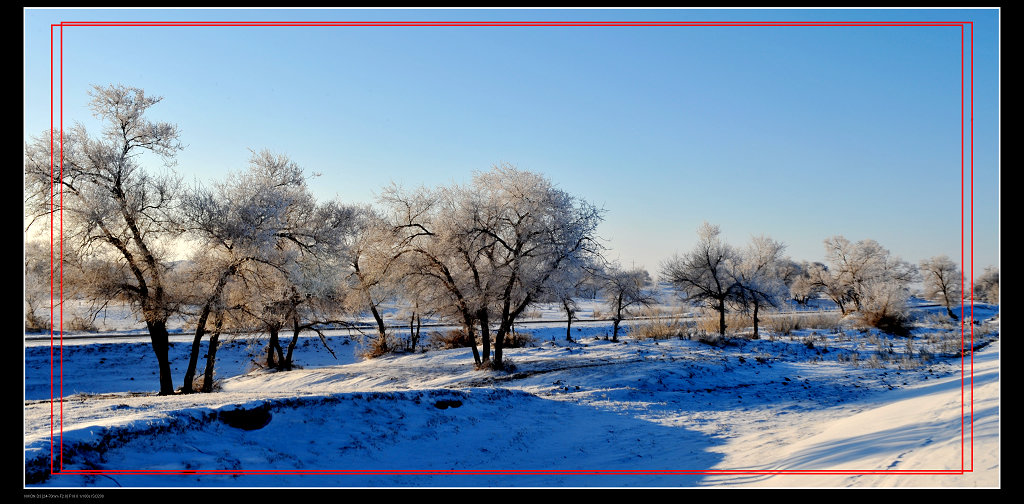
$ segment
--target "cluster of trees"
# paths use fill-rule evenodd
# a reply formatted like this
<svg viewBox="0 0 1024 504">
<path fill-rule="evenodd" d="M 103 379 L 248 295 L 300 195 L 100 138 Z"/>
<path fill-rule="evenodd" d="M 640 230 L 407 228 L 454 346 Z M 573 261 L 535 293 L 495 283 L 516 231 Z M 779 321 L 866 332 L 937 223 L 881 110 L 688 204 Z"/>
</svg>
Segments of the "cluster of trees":
<svg viewBox="0 0 1024 504">
<path fill-rule="evenodd" d="M 132 305 L 146 325 L 157 361 L 161 395 L 175 392 L 168 357 L 168 318 L 182 310 L 196 317 L 195 341 L 181 391 L 192 392 L 201 338 L 212 330 L 203 389 L 210 390 L 217 338 L 225 325 L 263 326 L 271 335 L 266 365 L 273 368 L 289 368 L 295 338 L 285 354 L 276 336 L 281 328 L 291 325 L 296 335 L 330 313 L 342 281 L 330 265 L 340 258 L 355 211 L 336 202 L 316 203 L 299 168 L 286 158 L 265 152 L 253 154 L 248 170 L 210 188 L 200 186 L 188 188 L 170 171 L 157 175 L 144 169 L 140 161 L 145 154 L 158 154 L 169 166 L 180 149 L 177 126 L 147 120 L 146 111 L 161 100 L 127 86 L 95 87 L 91 93 L 92 112 L 106 124 L 101 136 L 93 137 L 79 124 L 62 136 L 60 150 L 51 153 L 51 135 L 44 135 L 25 147 L 26 206 L 37 219 L 59 214 L 62 235 L 57 283 L 76 287 L 86 298 L 103 303 L 118 300 Z M 174 257 L 175 246 L 191 245 L 192 257 L 184 262 Z"/>
<path fill-rule="evenodd" d="M 423 316 L 438 316 L 460 322 L 469 338 L 477 364 L 501 368 L 503 343 L 526 308 L 544 299 L 570 300 L 574 292 L 566 285 L 577 285 L 600 266 L 600 249 L 595 233 L 603 212 L 593 205 L 556 188 L 546 177 L 505 165 L 475 175 L 471 183 L 407 191 L 394 185 L 383 192 L 378 209 L 315 200 L 299 167 L 285 157 L 266 152 L 253 153 L 248 169 L 210 187 L 186 187 L 171 171 L 158 175 L 142 168 L 143 154 L 157 154 L 170 166 L 181 147 L 177 126 L 148 120 L 146 111 L 161 101 L 136 88 L 117 85 L 92 89 L 91 110 L 107 126 L 97 138 L 78 125 L 62 135 L 50 132 L 25 145 L 26 207 L 37 220 L 60 213 L 63 238 L 57 262 L 34 256 L 31 270 L 44 279 L 50 274 L 47 264 L 64 264 L 66 255 L 77 257 L 79 268 L 59 267 L 56 282 L 78 285 L 87 298 L 104 302 L 122 300 L 133 306 L 146 324 L 159 369 L 161 395 L 175 393 L 168 358 L 168 318 L 181 311 L 195 316 L 195 338 L 181 391 L 193 391 L 202 338 L 209 334 L 210 344 L 203 387 L 209 390 L 218 335 L 225 326 L 259 327 L 269 335 L 265 366 L 287 370 L 299 332 L 342 321 L 345 314 L 370 312 L 376 323 L 375 351 L 386 352 L 391 347 L 381 305 L 401 296 L 408 304 L 407 318 L 417 325 Z M 286 351 L 278 336 L 285 327 L 294 333 Z M 192 252 L 188 260 L 177 260 L 173 252 L 184 245 Z M 54 155 L 52 145 L 63 145 Z"/>
<path fill-rule="evenodd" d="M 136 88 L 118 85 L 93 88 L 90 108 L 106 127 L 94 138 L 80 124 L 65 132 L 48 132 L 25 146 L 26 209 L 34 224 L 60 215 L 61 240 L 55 249 L 36 241 L 26 245 L 27 324 L 45 325 L 38 312 L 52 285 L 63 290 L 63 299 L 80 296 L 101 304 L 119 300 L 133 306 L 147 326 L 158 368 L 161 394 L 175 393 L 168 355 L 168 319 L 175 313 L 189 314 L 195 325 L 190 358 L 180 391 L 211 390 L 218 337 L 226 328 L 257 328 L 269 336 L 263 366 L 273 369 L 290 369 L 299 333 L 333 324 L 343 324 L 355 314 L 371 314 L 376 334 L 370 354 L 390 352 L 400 343 L 390 335 L 383 310 L 399 299 L 412 334 L 406 348 L 416 348 L 422 318 L 440 318 L 460 325 L 478 366 L 503 368 L 503 351 L 519 317 L 534 303 L 560 303 L 567 317 L 566 339 L 570 339 L 579 296 L 600 293 L 607 300 L 616 340 L 621 321 L 656 301 L 651 275 L 642 268 L 626 268 L 605 262 L 596 232 L 603 210 L 554 186 L 548 178 L 504 164 L 476 174 L 469 183 L 408 190 L 395 185 L 385 188 L 376 207 L 349 205 L 336 200 L 316 201 L 301 168 L 285 157 L 267 151 L 253 152 L 247 169 L 211 186 L 185 184 L 169 169 L 181 147 L 176 125 L 148 120 L 146 112 L 162 100 Z M 764 236 L 754 238 L 742 249 L 723 243 L 718 226 L 702 225 L 695 248 L 662 264 L 661 277 L 689 299 L 718 311 L 720 333 L 725 335 L 727 309 L 753 313 L 755 338 L 760 314 L 791 297 L 801 303 L 825 294 L 845 312 L 898 313 L 918 270 L 869 239 L 854 243 L 838 236 L 826 240 L 826 263 L 795 262 L 783 256 L 784 244 Z M 952 318 L 962 274 L 947 257 L 926 260 L 920 265 L 928 296 L 944 302 Z M 983 296 L 998 296 L 998 271 L 985 272 L 975 290 Z M 159 174 L 143 168 L 142 160 L 156 154 L 168 168 Z M 197 378 L 203 337 L 209 341 L 203 378 Z M 279 335 L 286 328 L 293 332 L 286 346 Z"/>
<path fill-rule="evenodd" d="M 705 222 L 698 230 L 698 242 L 692 250 L 684 254 L 677 254 L 662 265 L 662 278 L 693 301 L 703 304 L 717 312 L 719 317 L 719 334 L 724 336 L 726 332 L 726 313 L 730 308 L 752 313 L 754 337 L 758 337 L 760 311 L 769 307 L 776 308 L 789 296 L 786 280 L 793 277 L 793 262 L 782 256 L 785 245 L 765 236 L 754 237 L 745 249 L 737 249 L 721 240 L 719 227 Z"/>
<path fill-rule="evenodd" d="M 853 242 L 839 235 L 824 240 L 826 262 L 796 262 L 782 255 L 785 245 L 765 236 L 754 237 L 745 249 L 737 249 L 721 240 L 719 227 L 706 223 L 698 229 L 698 243 L 690 252 L 672 257 L 662 265 L 662 278 L 692 300 L 703 304 L 719 314 L 719 334 L 724 335 L 726 331 L 725 314 L 731 309 L 753 314 L 754 338 L 758 336 L 759 312 L 766 308 L 778 308 L 787 297 L 805 305 L 809 300 L 823 296 L 833 301 L 844 316 L 854 311 L 869 324 L 893 332 L 906 331 L 906 305 L 914 282 L 921 281 L 925 298 L 941 303 L 954 321 L 958 319 L 952 309 L 961 301 L 963 277 L 956 263 L 947 256 L 938 256 L 923 260 L 918 267 L 895 256 L 877 242 L 869 239 Z M 980 301 L 998 302 L 998 270 L 990 269 L 981 276 L 975 289 Z"/>
</svg>

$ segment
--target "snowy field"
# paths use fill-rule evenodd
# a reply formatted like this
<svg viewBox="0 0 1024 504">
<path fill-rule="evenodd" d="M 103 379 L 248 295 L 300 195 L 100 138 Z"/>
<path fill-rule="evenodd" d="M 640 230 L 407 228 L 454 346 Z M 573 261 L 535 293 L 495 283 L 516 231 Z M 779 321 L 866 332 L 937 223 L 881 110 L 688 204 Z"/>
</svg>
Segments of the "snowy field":
<svg viewBox="0 0 1024 504">
<path fill-rule="evenodd" d="M 474 371 L 470 349 L 435 350 L 360 360 L 358 338 L 344 331 L 327 333 L 334 359 L 317 336 L 302 337 L 295 351 L 300 370 L 267 372 L 254 368 L 251 355 L 265 342 L 241 336 L 224 339 L 217 355 L 218 393 L 159 397 L 155 360 L 145 335 L 118 339 L 70 338 L 52 353 L 48 340 L 25 339 L 25 438 L 26 486 L 32 488 L 135 487 L 689 487 L 722 486 L 809 487 L 1000 487 L 998 310 L 994 306 L 976 305 L 975 351 L 965 356 L 965 452 L 961 450 L 961 357 L 949 352 L 951 340 L 959 345 L 959 325 L 935 324 L 937 309 L 917 309 L 920 325 L 908 339 L 841 325 L 831 329 L 801 329 L 715 345 L 688 339 L 639 339 L 627 333 L 619 342 L 609 341 L 610 323 L 584 320 L 573 325 L 574 342 L 565 341 L 565 325 L 552 322 L 519 327 L 533 336 L 532 346 L 505 350 L 514 372 Z M 190 335 L 172 336 L 171 358 L 176 382 L 184 374 Z M 64 474 L 48 475 L 52 413 L 55 451 L 63 450 Z M 246 410 L 251 430 L 235 427 L 231 410 Z M 538 310 L 537 318 L 558 318 L 554 310 Z M 803 470 L 836 470 L 844 473 L 798 474 Z M 57 378 L 51 392 L 51 358 Z M 132 474 L 132 469 L 166 473 Z"/>
</svg>

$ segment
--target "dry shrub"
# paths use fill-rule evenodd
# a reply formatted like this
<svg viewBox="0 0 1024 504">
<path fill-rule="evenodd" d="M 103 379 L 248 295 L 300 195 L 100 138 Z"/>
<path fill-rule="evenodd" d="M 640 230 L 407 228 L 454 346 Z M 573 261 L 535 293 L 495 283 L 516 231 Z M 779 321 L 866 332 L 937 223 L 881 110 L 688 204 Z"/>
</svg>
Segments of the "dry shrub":
<svg viewBox="0 0 1024 504">
<path fill-rule="evenodd" d="M 753 318 L 752 314 L 739 312 L 726 312 L 726 324 L 727 332 L 738 332 L 741 330 L 753 327 Z M 763 315 L 759 315 L 759 322 L 763 322 Z"/>
<path fill-rule="evenodd" d="M 192 392 L 198 393 L 202 392 L 205 381 L 205 372 L 198 372 L 192 382 Z M 221 390 L 221 380 L 216 379 L 217 373 L 214 369 L 211 387 L 211 391 L 217 391 Z"/>
<path fill-rule="evenodd" d="M 445 332 L 433 331 L 427 335 L 431 346 L 443 349 L 465 348 L 473 346 L 475 342 L 471 340 L 466 332 L 462 329 L 456 329 Z"/>
<path fill-rule="evenodd" d="M 820 312 L 804 313 L 799 315 L 800 323 L 803 328 L 826 330 L 832 331 L 841 330 L 840 325 L 840 315 L 836 313 Z"/>
<path fill-rule="evenodd" d="M 515 331 L 505 335 L 503 346 L 506 348 L 520 348 L 534 345 L 535 339 L 532 333 Z"/>
<path fill-rule="evenodd" d="M 726 311 L 725 317 L 726 333 L 731 333 L 735 334 L 753 327 L 753 318 L 751 313 L 731 312 Z M 701 315 L 695 318 L 696 323 L 695 328 L 698 331 L 704 331 L 708 333 L 719 333 L 720 329 L 720 317 L 718 312 L 711 309 L 705 309 L 701 311 Z M 765 318 L 759 315 L 759 320 L 763 323 Z"/>
<path fill-rule="evenodd" d="M 504 371 L 510 373 L 515 372 L 517 368 L 516 364 L 509 358 L 503 358 L 501 363 L 499 364 L 492 360 L 487 360 L 474 366 L 476 370 L 487 370 Z"/>
<path fill-rule="evenodd" d="M 374 338 L 366 348 L 361 352 L 360 356 L 365 359 L 371 359 L 383 356 L 394 351 L 396 347 L 392 345 L 386 340 L 382 341 L 378 338 Z"/>
<path fill-rule="evenodd" d="M 789 335 L 794 331 L 800 329 L 799 317 L 789 314 L 780 314 L 770 316 L 764 319 L 762 323 L 770 332 L 783 335 Z"/>
<path fill-rule="evenodd" d="M 864 361 L 864 366 L 868 368 L 879 369 L 885 367 L 883 357 L 880 357 L 880 354 L 875 353 L 870 356 L 870 358 Z"/>
<path fill-rule="evenodd" d="M 874 327 L 888 334 L 899 336 L 909 336 L 912 328 L 911 322 L 905 313 L 901 312 L 890 312 L 883 310 L 879 311 L 871 310 L 863 310 L 857 314 L 857 324 L 863 327 Z"/>
<path fill-rule="evenodd" d="M 645 322 L 634 322 L 629 328 L 629 335 L 637 340 L 656 339 L 684 338 L 687 337 L 688 329 L 687 325 L 683 322 L 679 314 L 675 314 L 670 317 L 664 317 L 660 315 L 660 311 L 651 310 L 645 311 L 642 316 L 649 317 Z"/>
<path fill-rule="evenodd" d="M 919 321 L 922 325 L 930 327 L 947 328 L 953 328 L 958 322 L 949 317 L 947 313 L 933 312 L 919 317 Z"/>
<path fill-rule="evenodd" d="M 847 353 L 839 353 L 837 356 L 837 362 L 847 362 L 851 363 L 855 367 L 859 365 L 860 361 L 860 357 L 858 352 L 855 351 Z"/>
<path fill-rule="evenodd" d="M 25 328 L 25 332 L 41 332 L 49 329 L 49 322 L 48 317 L 38 317 L 33 310 L 26 310 Z"/>
<path fill-rule="evenodd" d="M 698 342 L 713 346 L 724 346 L 724 338 L 720 336 L 716 328 L 715 332 L 710 332 L 698 329 L 692 336 Z"/>
<path fill-rule="evenodd" d="M 717 334 L 719 331 L 719 318 L 716 313 L 715 316 L 705 315 L 695 318 L 695 329 L 697 333 L 703 332 L 706 333 L 713 333 Z M 728 319 L 727 321 L 727 327 L 728 325 Z"/>
<path fill-rule="evenodd" d="M 815 347 L 814 342 L 815 344 L 815 339 L 813 335 L 809 335 L 802 340 L 804 345 L 809 349 L 814 349 Z"/>
<path fill-rule="evenodd" d="M 857 322 L 862 326 L 876 328 L 886 333 L 901 336 L 908 336 L 912 327 L 906 304 L 906 291 L 896 282 L 878 282 L 867 286 L 863 301 L 856 315 Z"/>
<path fill-rule="evenodd" d="M 823 312 L 802 313 L 784 314 L 773 314 L 764 318 L 761 323 L 772 332 L 784 335 L 789 335 L 794 331 L 804 329 L 835 330 L 839 328 L 839 322 L 840 318 L 838 314 Z"/>
</svg>

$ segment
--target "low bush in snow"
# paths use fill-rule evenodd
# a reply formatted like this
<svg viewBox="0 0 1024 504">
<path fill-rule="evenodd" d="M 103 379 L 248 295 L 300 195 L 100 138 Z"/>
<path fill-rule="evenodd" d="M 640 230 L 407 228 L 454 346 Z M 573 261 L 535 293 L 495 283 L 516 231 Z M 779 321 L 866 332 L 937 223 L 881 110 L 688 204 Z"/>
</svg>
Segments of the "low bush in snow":
<svg viewBox="0 0 1024 504">
<path fill-rule="evenodd" d="M 643 322 L 635 322 L 629 326 L 629 335 L 638 340 L 657 339 L 683 338 L 687 337 L 687 326 L 677 315 L 671 317 L 651 318 Z"/>
<path fill-rule="evenodd" d="M 32 309 L 26 309 L 25 322 L 25 332 L 41 332 L 49 329 L 49 322 L 48 317 L 42 316 L 38 316 Z"/>
<path fill-rule="evenodd" d="M 530 333 L 525 332 L 513 331 L 506 335 L 503 343 L 505 348 L 519 348 L 533 346 L 535 342 L 534 336 Z"/>
<path fill-rule="evenodd" d="M 446 331 L 447 332 L 433 331 L 429 334 L 429 340 L 428 344 L 433 348 L 448 349 L 462 348 L 471 347 L 474 343 L 469 337 L 467 333 L 461 329 Z"/>
<path fill-rule="evenodd" d="M 908 336 L 912 328 L 912 324 L 905 312 L 895 312 L 883 310 L 862 310 L 856 314 L 856 323 L 862 327 L 869 328 L 871 327 L 876 328 L 886 333 L 899 336 Z"/>
</svg>

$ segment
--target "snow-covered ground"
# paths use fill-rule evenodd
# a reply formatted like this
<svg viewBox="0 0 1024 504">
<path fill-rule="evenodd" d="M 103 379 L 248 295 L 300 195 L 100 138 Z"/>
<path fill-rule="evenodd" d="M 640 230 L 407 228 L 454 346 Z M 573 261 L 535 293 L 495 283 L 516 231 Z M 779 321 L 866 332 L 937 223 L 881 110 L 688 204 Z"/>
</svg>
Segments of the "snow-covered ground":
<svg viewBox="0 0 1024 504">
<path fill-rule="evenodd" d="M 316 336 L 302 338 L 295 353 L 300 369 L 284 372 L 254 370 L 250 353 L 261 349 L 243 336 L 223 343 L 218 352 L 219 393 L 156 397 L 155 359 L 145 337 L 112 340 L 70 339 L 52 352 L 48 341 L 25 341 L 25 451 L 27 487 L 406 487 L 410 486 L 649 487 L 748 486 L 795 487 L 999 487 L 999 328 L 996 307 L 978 306 L 974 353 L 964 360 L 975 379 L 965 381 L 965 452 L 961 451 L 961 359 L 946 352 L 952 339 L 959 343 L 959 328 L 923 323 L 909 339 L 850 329 L 803 329 L 754 340 L 735 338 L 723 346 L 679 338 L 609 341 L 610 324 L 595 321 L 573 324 L 574 342 L 565 342 L 565 325 L 553 323 L 521 327 L 534 335 L 535 346 L 505 350 L 514 372 L 475 370 L 469 349 L 437 350 L 360 360 L 359 346 L 346 332 L 331 332 L 327 342 L 339 357 L 333 358 Z M 183 375 L 189 338 L 182 334 L 171 348 L 176 380 Z M 249 430 L 229 426 L 230 410 L 245 409 L 265 427 Z M 63 474 L 48 475 L 52 414 L 55 452 L 63 451 Z M 51 360 L 57 369 L 53 394 L 64 401 L 51 401 Z M 808 470 L 846 471 L 821 474 L 794 473 Z"/>
</svg>

